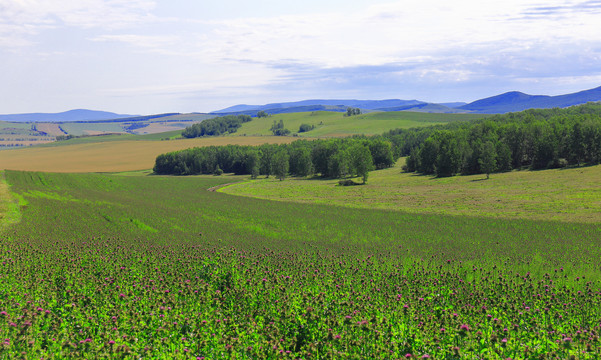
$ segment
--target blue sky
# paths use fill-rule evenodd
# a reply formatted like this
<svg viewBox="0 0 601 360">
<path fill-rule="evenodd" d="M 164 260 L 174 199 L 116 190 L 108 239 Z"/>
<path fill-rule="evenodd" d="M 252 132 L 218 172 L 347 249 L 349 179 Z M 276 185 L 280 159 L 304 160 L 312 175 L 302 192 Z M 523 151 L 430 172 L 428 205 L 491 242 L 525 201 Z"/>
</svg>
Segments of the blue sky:
<svg viewBox="0 0 601 360">
<path fill-rule="evenodd" d="M 85 108 L 133 114 L 210 111 L 241 103 L 254 104 L 315 98 L 414 99 L 437 102 L 470 101 L 512 90 L 536 94 L 557 95 L 601 86 L 601 0 L 579 1 L 458 0 L 454 1 L 416 0 L 397 1 L 331 0 L 223 0 L 217 1 L 175 0 L 0 0 L 0 113 L 55 112 L 76 108 Z"/>
</svg>

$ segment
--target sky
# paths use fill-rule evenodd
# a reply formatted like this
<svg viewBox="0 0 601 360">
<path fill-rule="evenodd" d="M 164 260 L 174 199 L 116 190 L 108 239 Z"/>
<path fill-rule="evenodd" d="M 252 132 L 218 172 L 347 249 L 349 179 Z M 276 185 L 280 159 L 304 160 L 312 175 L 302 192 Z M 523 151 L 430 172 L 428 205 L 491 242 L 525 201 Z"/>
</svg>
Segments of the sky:
<svg viewBox="0 0 601 360">
<path fill-rule="evenodd" d="M 125 114 L 150 114 L 170 112 L 207 112 L 238 104 L 258 104 L 309 99 L 415 99 L 432 102 L 467 102 L 513 90 L 531 94 L 558 95 L 601 86 L 601 0 L 501 0 L 461 0 L 449 1 L 427 0 L 382 1 L 376 0 L 50 0 L 0 0 L 0 113 L 57 112 L 79 108 L 110 111 Z"/>
</svg>

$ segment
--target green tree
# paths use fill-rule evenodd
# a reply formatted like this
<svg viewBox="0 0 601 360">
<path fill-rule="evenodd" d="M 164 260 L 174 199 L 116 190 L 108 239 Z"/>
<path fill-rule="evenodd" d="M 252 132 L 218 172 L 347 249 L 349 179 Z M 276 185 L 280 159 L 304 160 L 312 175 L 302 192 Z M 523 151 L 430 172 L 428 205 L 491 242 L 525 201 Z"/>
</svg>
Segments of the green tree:
<svg viewBox="0 0 601 360">
<path fill-rule="evenodd" d="M 251 178 L 255 180 L 258 176 L 260 171 L 260 158 L 258 153 L 255 149 L 251 149 L 246 153 L 245 157 L 246 171 L 251 174 Z"/>
<path fill-rule="evenodd" d="M 273 121 L 273 125 L 270 129 L 272 132 L 274 136 L 285 136 L 289 134 L 290 134 L 290 130 L 286 129 L 284 126 L 283 120 L 281 118 L 280 121 L 276 123 L 276 120 Z"/>
<path fill-rule="evenodd" d="M 362 178 L 363 184 L 365 184 L 368 178 L 369 172 L 374 169 L 373 161 L 371 153 L 368 147 L 363 144 L 357 143 L 351 147 L 349 151 L 352 161 L 352 165 L 354 170 L 357 175 Z"/>
<path fill-rule="evenodd" d="M 268 178 L 273 174 L 274 162 L 275 149 L 275 145 L 265 144 L 260 147 L 260 173 L 264 175 Z"/>
<path fill-rule="evenodd" d="M 289 155 L 285 149 L 281 148 L 282 149 L 278 149 L 274 156 L 274 175 L 281 181 L 285 179 L 288 173 L 289 169 Z"/>
<path fill-rule="evenodd" d="M 264 111 L 262 110 L 258 112 L 257 115 L 258 118 L 268 117 L 268 114 Z"/>
<path fill-rule="evenodd" d="M 347 176 L 351 171 L 352 164 L 349 151 L 345 149 L 341 149 L 329 157 L 328 162 L 328 169 L 329 177 L 336 178 L 342 178 Z"/>
<path fill-rule="evenodd" d="M 436 163 L 439 146 L 438 142 L 432 137 L 428 137 L 424 142 L 419 151 L 419 161 L 417 162 L 419 165 L 418 171 L 424 174 L 432 174 L 436 173 Z"/>
<path fill-rule="evenodd" d="M 313 130 L 315 127 L 315 125 L 303 124 L 301 124 L 299 128 L 299 133 L 307 132 Z"/>
<path fill-rule="evenodd" d="M 305 177 L 311 174 L 313 170 L 313 168 L 310 149 L 306 146 L 299 147 L 291 149 L 290 162 L 291 167 L 290 172 L 297 176 Z"/>
<path fill-rule="evenodd" d="M 462 155 L 457 136 L 449 131 L 440 131 L 437 135 L 439 146 L 436 161 L 436 173 L 438 177 L 443 177 L 452 176 L 459 172 L 461 165 Z"/>
<path fill-rule="evenodd" d="M 385 140 L 381 138 L 377 138 L 369 141 L 369 149 L 372 155 L 373 162 L 377 170 L 390 167 L 394 164 L 394 160 L 391 142 Z"/>
<path fill-rule="evenodd" d="M 214 175 L 219 176 L 223 174 L 223 170 L 218 166 L 220 165 L 217 165 L 214 171 Z"/>
<path fill-rule="evenodd" d="M 496 150 L 495 145 L 492 141 L 486 141 L 482 146 L 480 153 L 479 163 L 480 165 L 481 171 L 485 173 L 488 180 L 491 173 L 497 170 L 497 154 Z"/>
<path fill-rule="evenodd" d="M 346 114 L 346 116 L 360 115 L 362 113 L 361 109 L 357 108 L 347 107 Z"/>
</svg>

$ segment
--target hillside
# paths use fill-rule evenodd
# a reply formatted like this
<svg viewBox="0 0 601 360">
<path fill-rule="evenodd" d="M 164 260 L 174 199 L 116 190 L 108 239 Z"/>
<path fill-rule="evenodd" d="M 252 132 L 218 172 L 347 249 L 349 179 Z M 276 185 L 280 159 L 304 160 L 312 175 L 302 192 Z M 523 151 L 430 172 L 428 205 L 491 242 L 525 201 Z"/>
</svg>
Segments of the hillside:
<svg viewBox="0 0 601 360">
<path fill-rule="evenodd" d="M 459 121 L 479 119 L 487 115 L 473 114 L 450 114 L 407 112 L 376 112 L 348 117 L 343 113 L 320 111 L 316 112 L 309 112 L 286 114 L 278 114 L 263 118 L 256 118 L 242 126 L 235 135 L 271 135 L 270 128 L 274 121 L 278 122 L 282 119 L 285 127 L 293 133 L 298 132 L 301 124 L 315 125 L 315 129 L 308 132 L 298 134 L 299 136 L 316 137 L 339 136 L 347 136 L 357 134 L 373 135 L 380 134 L 395 128 L 403 128 L 420 127 Z"/>
<path fill-rule="evenodd" d="M 338 179 L 290 179 L 284 182 L 264 178 L 235 185 L 219 190 L 228 194 L 272 200 L 302 203 L 325 204 L 356 208 L 392 210 L 409 213 L 483 217 L 490 218 L 550 220 L 577 223 L 601 223 L 601 185 L 598 180 L 601 176 L 601 166 L 566 169 L 555 169 L 532 172 L 528 171 L 517 171 L 495 174 L 487 181 L 484 175 L 457 176 L 450 178 L 438 178 L 401 172 L 404 159 L 400 159 L 395 167 L 371 172 L 367 186 L 338 187 Z"/>
<path fill-rule="evenodd" d="M 273 113 L 278 110 L 282 111 L 287 109 L 311 106 L 331 106 L 344 108 L 349 107 L 354 107 L 364 109 L 374 110 L 384 108 L 386 108 L 422 104 L 423 102 L 416 100 L 400 100 L 396 99 L 380 100 L 371 100 L 327 99 L 315 99 L 313 100 L 307 100 L 292 102 L 272 103 L 264 105 L 237 105 L 212 112 L 217 114 L 241 112 L 256 112 L 261 110 Z M 305 110 L 309 112 L 314 110 Z"/>
</svg>

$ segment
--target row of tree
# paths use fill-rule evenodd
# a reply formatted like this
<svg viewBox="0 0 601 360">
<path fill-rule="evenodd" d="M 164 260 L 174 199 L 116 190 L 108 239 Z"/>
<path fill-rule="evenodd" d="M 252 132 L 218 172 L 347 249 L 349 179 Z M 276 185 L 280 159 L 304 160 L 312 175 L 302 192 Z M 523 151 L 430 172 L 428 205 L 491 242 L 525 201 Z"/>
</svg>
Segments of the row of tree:
<svg viewBox="0 0 601 360">
<path fill-rule="evenodd" d="M 182 133 L 182 136 L 186 138 L 194 138 L 204 136 L 217 136 L 228 133 L 233 133 L 237 131 L 237 129 L 241 127 L 243 123 L 251 121 L 252 117 L 248 115 L 229 115 L 225 116 L 208 119 L 185 128 Z"/>
<path fill-rule="evenodd" d="M 156 174 L 184 175 L 207 174 L 212 174 L 224 172 L 239 174 L 250 174 L 253 178 L 262 175 L 269 176 L 274 175 L 282 181 L 288 174 L 304 177 L 316 174 L 327 178 L 342 178 L 350 176 L 360 176 L 365 184 L 368 178 L 368 173 L 375 168 L 383 168 L 392 166 L 395 161 L 391 142 L 381 137 L 356 137 L 344 139 L 312 140 L 300 140 L 289 144 L 279 145 L 265 144 L 257 147 L 233 145 L 196 148 L 159 155 L 156 160 L 154 170 Z"/>
<path fill-rule="evenodd" d="M 360 108 L 357 108 L 347 107 L 345 116 L 351 116 L 358 115 L 362 114 L 362 112 Z"/>
<path fill-rule="evenodd" d="M 539 109 L 494 116 L 486 119 L 473 122 L 461 122 L 429 128 L 391 131 L 385 135 L 394 145 L 397 155 L 408 156 L 406 163 L 406 170 L 411 172 L 415 171 L 425 174 L 434 174 L 441 177 L 462 174 L 492 173 L 524 168 L 543 169 L 585 164 L 592 165 L 601 163 L 601 104 L 592 103 L 564 109 Z"/>
</svg>

